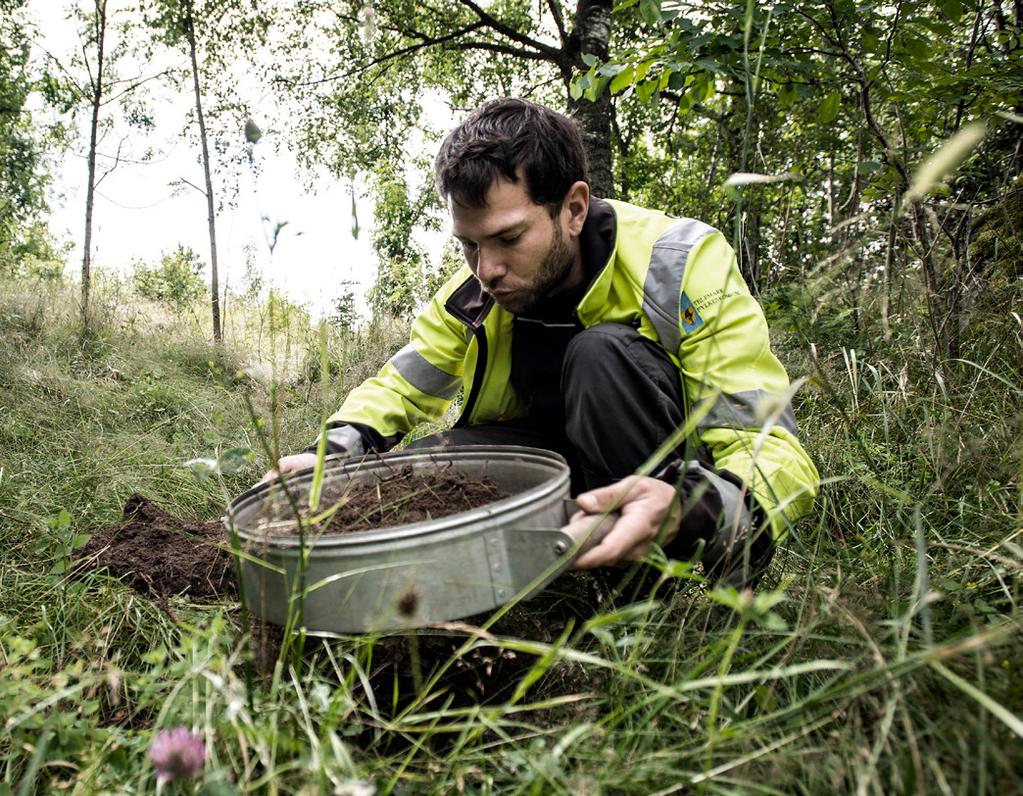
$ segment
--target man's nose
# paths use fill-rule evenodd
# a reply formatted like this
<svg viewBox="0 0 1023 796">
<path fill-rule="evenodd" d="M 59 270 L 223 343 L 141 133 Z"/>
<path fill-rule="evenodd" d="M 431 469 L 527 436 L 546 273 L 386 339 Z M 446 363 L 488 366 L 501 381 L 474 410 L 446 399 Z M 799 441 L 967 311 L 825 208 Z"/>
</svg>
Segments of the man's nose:
<svg viewBox="0 0 1023 796">
<path fill-rule="evenodd" d="M 492 285 L 506 273 L 507 269 L 499 253 L 489 248 L 480 247 L 477 253 L 477 276 L 482 283 L 488 286 Z"/>
</svg>

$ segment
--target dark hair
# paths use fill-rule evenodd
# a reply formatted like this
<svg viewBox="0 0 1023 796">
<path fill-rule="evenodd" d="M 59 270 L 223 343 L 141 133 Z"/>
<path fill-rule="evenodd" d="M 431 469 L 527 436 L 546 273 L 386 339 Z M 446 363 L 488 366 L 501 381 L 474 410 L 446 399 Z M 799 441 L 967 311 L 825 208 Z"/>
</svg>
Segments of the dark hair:
<svg viewBox="0 0 1023 796">
<path fill-rule="evenodd" d="M 587 179 L 586 158 L 578 128 L 572 119 L 543 106 L 518 98 L 499 98 L 485 103 L 448 134 L 441 146 L 435 162 L 435 179 L 440 195 L 464 207 L 485 208 L 487 192 L 495 180 L 502 177 L 512 182 L 518 182 L 520 168 L 525 180 L 527 193 L 534 203 L 546 205 L 555 212 L 573 183 Z"/>
</svg>

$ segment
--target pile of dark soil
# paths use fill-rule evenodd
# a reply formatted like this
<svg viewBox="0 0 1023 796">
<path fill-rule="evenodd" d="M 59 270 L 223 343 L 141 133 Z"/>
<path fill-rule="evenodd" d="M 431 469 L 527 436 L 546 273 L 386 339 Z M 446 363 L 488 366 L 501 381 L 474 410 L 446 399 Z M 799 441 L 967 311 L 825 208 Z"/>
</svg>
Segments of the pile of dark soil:
<svg viewBox="0 0 1023 796">
<path fill-rule="evenodd" d="M 485 476 L 471 478 L 457 472 L 442 469 L 425 473 L 413 473 L 412 468 L 406 465 L 368 483 L 350 485 L 341 495 L 326 495 L 327 500 L 343 503 L 323 531 L 327 533 L 343 533 L 397 526 L 430 520 L 473 509 L 508 497 L 509 493 L 498 488 L 494 482 Z"/>
<path fill-rule="evenodd" d="M 173 516 L 142 495 L 135 493 L 125 503 L 122 521 L 95 534 L 86 545 L 75 553 L 75 572 L 104 568 L 140 593 L 160 598 L 181 595 L 202 599 L 233 597 L 236 593 L 233 558 L 225 547 L 226 535 L 219 519 L 202 522 L 186 521 Z"/>
</svg>

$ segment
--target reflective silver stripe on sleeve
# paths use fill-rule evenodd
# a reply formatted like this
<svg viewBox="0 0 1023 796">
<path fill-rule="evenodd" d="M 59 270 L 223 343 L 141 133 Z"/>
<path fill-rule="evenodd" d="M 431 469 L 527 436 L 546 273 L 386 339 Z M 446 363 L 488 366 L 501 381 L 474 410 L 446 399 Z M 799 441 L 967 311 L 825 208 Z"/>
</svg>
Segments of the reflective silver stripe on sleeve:
<svg viewBox="0 0 1023 796">
<path fill-rule="evenodd" d="M 448 399 L 453 398 L 457 392 L 460 382 L 459 377 L 449 374 L 438 368 L 423 357 L 410 343 L 401 349 L 391 358 L 390 362 L 407 381 L 420 392 L 437 397 Z"/>
<path fill-rule="evenodd" d="M 766 412 L 761 408 L 770 405 L 776 406 L 783 396 L 763 390 L 750 390 L 728 394 L 721 394 L 707 415 L 700 420 L 696 431 L 701 432 L 709 428 L 759 428 L 763 426 L 767 415 L 774 412 Z M 798 435 L 798 427 L 790 404 L 786 403 L 785 409 L 774 424 L 780 426 L 794 435 Z"/>
<path fill-rule="evenodd" d="M 751 527 L 751 514 L 747 506 L 740 488 L 733 483 L 701 465 L 698 461 L 689 461 L 687 470 L 697 473 L 717 491 L 722 503 L 722 514 L 717 531 L 705 549 L 701 560 L 706 563 L 713 564 L 730 555 L 745 542 Z"/>
<path fill-rule="evenodd" d="M 338 427 L 332 428 L 327 430 L 326 435 L 328 442 L 341 448 L 350 456 L 360 456 L 365 452 L 362 438 L 359 432 L 351 426 L 343 425 Z M 318 444 L 319 436 L 316 441 Z"/>
<path fill-rule="evenodd" d="M 694 219 L 681 219 L 658 238 L 653 247 L 644 287 L 643 310 L 651 321 L 664 348 L 671 352 L 677 352 L 681 342 L 680 319 L 680 298 L 687 259 L 694 245 L 700 240 L 717 230 L 702 222 Z"/>
</svg>

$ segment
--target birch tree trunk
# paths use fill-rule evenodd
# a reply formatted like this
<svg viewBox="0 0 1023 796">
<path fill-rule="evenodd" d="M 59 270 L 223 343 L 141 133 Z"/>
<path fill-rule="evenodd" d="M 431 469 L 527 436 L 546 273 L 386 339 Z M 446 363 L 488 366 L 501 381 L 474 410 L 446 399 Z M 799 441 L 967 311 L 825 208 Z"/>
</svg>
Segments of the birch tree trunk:
<svg viewBox="0 0 1023 796">
<path fill-rule="evenodd" d="M 613 108 L 609 91 L 604 91 L 595 103 L 583 97 L 574 101 L 569 94 L 568 106 L 571 113 L 579 123 L 588 160 L 590 182 L 592 193 L 598 197 L 611 198 L 615 197 L 612 166 L 612 130 Z M 573 58 L 567 70 L 566 85 L 571 78 L 572 66 L 581 63 L 581 54 L 590 53 L 602 61 L 607 60 L 612 21 L 612 0 L 578 0 L 571 45 L 575 52 L 570 54 Z"/>
<path fill-rule="evenodd" d="M 88 167 L 85 224 L 81 281 L 81 315 L 83 330 L 88 328 L 89 308 L 89 299 L 91 280 L 91 259 L 92 229 L 96 176 L 96 160 L 98 137 L 98 123 L 103 94 L 104 60 L 107 0 L 95 0 L 95 19 L 97 58 L 95 75 L 91 75 L 91 98 L 92 110 L 90 130 L 90 140 L 87 161 Z"/>
<path fill-rule="evenodd" d="M 185 5 L 186 16 L 185 21 L 185 31 L 188 43 L 192 72 L 197 120 L 199 128 L 205 183 L 205 193 L 207 201 L 209 237 L 210 243 L 211 281 L 211 307 L 214 339 L 218 344 L 222 341 L 216 236 L 215 225 L 215 210 L 207 135 L 202 107 L 199 72 L 197 63 L 196 42 L 192 0 L 186 0 Z"/>
</svg>

